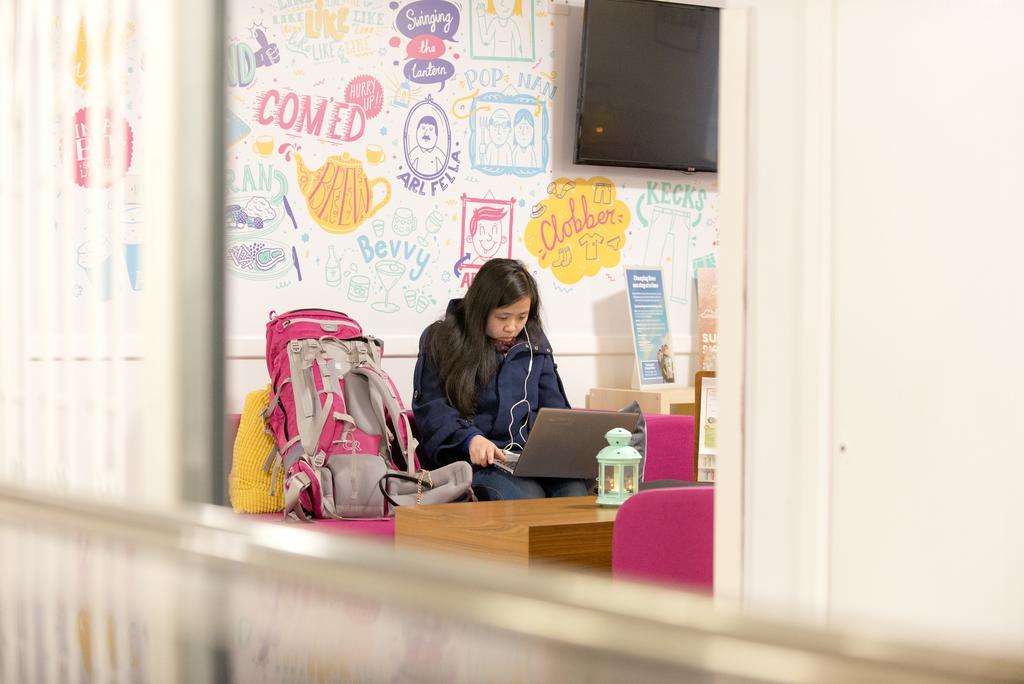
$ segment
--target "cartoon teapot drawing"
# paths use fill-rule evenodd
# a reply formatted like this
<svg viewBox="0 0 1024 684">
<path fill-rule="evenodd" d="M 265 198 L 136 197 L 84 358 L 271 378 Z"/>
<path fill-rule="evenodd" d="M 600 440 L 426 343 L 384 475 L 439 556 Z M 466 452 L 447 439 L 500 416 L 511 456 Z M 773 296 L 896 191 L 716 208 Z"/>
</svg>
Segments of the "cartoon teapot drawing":
<svg viewBox="0 0 1024 684">
<path fill-rule="evenodd" d="M 337 234 L 350 233 L 372 216 L 389 201 L 391 194 L 390 184 L 385 178 L 367 179 L 361 161 L 351 157 L 347 152 L 342 155 L 329 157 L 318 170 L 309 170 L 300 154 L 295 153 L 298 182 L 302 193 L 305 197 L 310 215 L 327 232 Z M 384 197 L 377 204 L 372 204 L 374 194 L 373 187 L 381 183 L 385 189 Z"/>
</svg>

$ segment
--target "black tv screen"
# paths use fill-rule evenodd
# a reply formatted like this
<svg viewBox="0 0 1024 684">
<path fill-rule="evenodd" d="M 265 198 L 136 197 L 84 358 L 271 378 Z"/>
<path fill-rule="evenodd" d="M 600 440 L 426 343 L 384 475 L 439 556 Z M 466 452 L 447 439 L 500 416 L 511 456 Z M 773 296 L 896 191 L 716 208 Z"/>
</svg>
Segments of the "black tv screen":
<svg viewBox="0 0 1024 684">
<path fill-rule="evenodd" d="M 610 165 L 697 171 L 717 171 L 717 157 L 719 34 L 719 12 L 718 8 L 645 0 L 586 0 L 574 162 L 578 164 Z"/>
</svg>

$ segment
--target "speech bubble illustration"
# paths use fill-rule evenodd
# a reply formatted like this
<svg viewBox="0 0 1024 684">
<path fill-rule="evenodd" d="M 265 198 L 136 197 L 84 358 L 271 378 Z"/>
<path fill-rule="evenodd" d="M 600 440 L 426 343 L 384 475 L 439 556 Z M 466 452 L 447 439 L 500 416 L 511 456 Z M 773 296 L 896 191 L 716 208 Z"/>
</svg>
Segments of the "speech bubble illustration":
<svg viewBox="0 0 1024 684">
<path fill-rule="evenodd" d="M 405 64 L 404 73 L 406 79 L 417 84 L 425 84 L 440 83 L 443 91 L 445 82 L 454 75 L 454 65 L 446 60 L 442 59 L 430 60 L 415 59 Z"/>
<path fill-rule="evenodd" d="M 631 218 L 628 206 L 616 197 L 616 188 L 606 177 L 595 176 L 590 178 L 559 178 L 552 182 L 549 195 L 534 206 L 524 234 L 524 242 L 529 252 L 537 257 L 539 267 L 550 270 L 561 283 L 571 285 L 586 277 L 597 275 L 601 270 L 615 268 L 619 263 Z"/>
<path fill-rule="evenodd" d="M 447 40 L 453 41 L 460 22 L 460 16 L 458 8 L 452 3 L 445 0 L 417 0 L 402 8 L 398 13 L 396 24 L 399 31 L 408 38 L 428 34 Z"/>
<path fill-rule="evenodd" d="M 359 105 L 364 111 L 367 119 L 373 118 L 381 112 L 383 106 L 384 96 L 383 86 L 377 79 L 370 75 L 364 75 L 353 78 L 345 88 L 345 99 L 347 103 Z"/>
<path fill-rule="evenodd" d="M 423 59 L 428 60 L 440 58 L 445 54 L 446 50 L 444 42 L 440 37 L 429 35 L 417 36 L 410 41 L 406 48 L 407 59 Z"/>
</svg>

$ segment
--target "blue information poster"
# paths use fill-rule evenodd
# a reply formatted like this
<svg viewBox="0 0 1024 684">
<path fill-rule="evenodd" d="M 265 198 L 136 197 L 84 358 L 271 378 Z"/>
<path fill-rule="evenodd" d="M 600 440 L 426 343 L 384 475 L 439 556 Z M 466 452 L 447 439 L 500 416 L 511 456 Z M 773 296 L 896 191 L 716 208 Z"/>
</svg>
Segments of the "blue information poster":
<svg viewBox="0 0 1024 684">
<path fill-rule="evenodd" d="M 665 299 L 664 284 L 661 269 L 645 267 L 625 267 L 625 275 L 637 366 L 638 381 L 640 388 L 675 383 L 672 343 Z"/>
</svg>

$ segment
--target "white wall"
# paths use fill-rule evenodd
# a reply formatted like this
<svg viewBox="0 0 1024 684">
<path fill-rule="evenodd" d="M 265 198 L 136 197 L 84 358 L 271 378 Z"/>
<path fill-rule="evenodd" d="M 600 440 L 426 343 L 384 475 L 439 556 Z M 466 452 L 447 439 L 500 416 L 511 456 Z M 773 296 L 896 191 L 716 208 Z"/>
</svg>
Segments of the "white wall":
<svg viewBox="0 0 1024 684">
<path fill-rule="evenodd" d="M 1017 3 L 836 0 L 832 2 L 754 2 L 751 16 L 746 448 L 744 591 L 748 606 L 807 616 L 835 624 L 867 622 L 887 625 L 909 636 L 1019 649 L 1024 645 L 1024 502 L 1017 489 L 1024 476 L 1019 388 L 1024 378 L 1019 356 L 1024 330 L 1024 309 L 1017 300 L 1024 278 L 1019 262 L 1024 249 L 1019 205 L 1024 149 L 1024 91 L 1019 86 L 1024 50 L 1017 34 L 1024 21 L 1024 6 Z"/>
<path fill-rule="evenodd" d="M 1019 649 L 1024 646 L 1024 503 L 1018 484 L 1024 480 L 1024 438 L 1020 414 L 1024 368 L 1018 357 L 1024 337 L 1024 309 L 1016 297 L 1024 288 L 1020 263 L 1024 248 L 1019 198 L 1024 176 L 1020 163 L 1024 148 L 1024 90 L 1020 86 L 1024 55 L 1018 29 L 1024 25 L 1024 7 L 1018 3 L 926 3 L 840 2 L 836 15 L 835 254 L 835 435 L 834 471 L 831 593 L 835 615 L 875 615 L 951 631 L 1006 638 Z"/>
<path fill-rule="evenodd" d="M 585 407 L 587 393 L 591 387 L 630 387 L 634 360 L 630 338 L 615 336 L 591 336 L 587 337 L 553 336 L 552 342 L 556 360 L 571 406 Z M 269 383 L 261 339 L 229 339 L 226 385 L 226 409 L 230 412 L 240 412 L 246 394 Z M 385 355 L 383 366 L 394 380 L 405 403 L 409 406 L 412 396 L 413 371 L 416 359 L 416 336 L 402 336 L 397 338 L 385 337 Z M 680 354 L 676 353 L 676 368 L 692 377 L 699 361 L 694 353 Z M 690 336 L 675 336 L 675 349 L 690 349 Z"/>
</svg>

